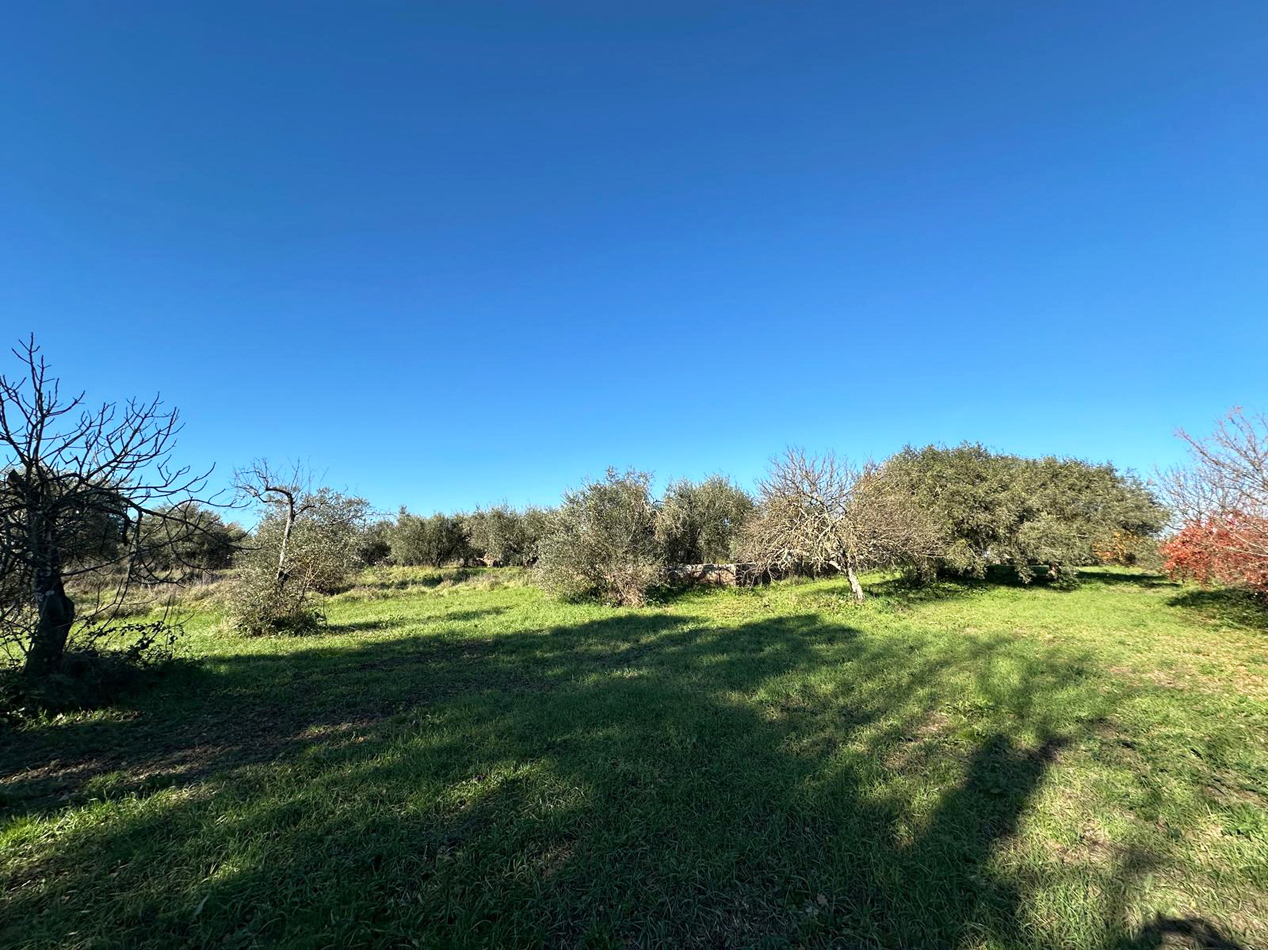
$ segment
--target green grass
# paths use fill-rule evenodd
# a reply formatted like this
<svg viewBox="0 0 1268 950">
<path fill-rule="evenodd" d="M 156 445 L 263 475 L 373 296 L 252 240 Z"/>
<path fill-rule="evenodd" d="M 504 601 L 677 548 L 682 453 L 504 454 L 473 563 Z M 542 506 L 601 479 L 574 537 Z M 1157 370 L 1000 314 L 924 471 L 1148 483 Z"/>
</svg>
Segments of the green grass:
<svg viewBox="0 0 1268 950">
<path fill-rule="evenodd" d="M 1226 598 L 1129 572 L 1097 571 L 1076 591 L 950 584 L 924 593 L 877 581 L 867 605 L 852 606 L 842 582 L 786 583 L 754 591 L 695 591 L 639 611 L 556 603 L 512 573 L 378 574 L 328 604 L 329 632 L 305 639 L 245 640 L 226 635 L 209 607 L 192 623 L 184 662 L 160 682 L 111 709 L 32 723 L 0 737 L 0 940 L 6 947 L 505 946 L 1140 948 L 1170 945 L 1268 947 L 1268 637 L 1259 614 Z"/>
</svg>

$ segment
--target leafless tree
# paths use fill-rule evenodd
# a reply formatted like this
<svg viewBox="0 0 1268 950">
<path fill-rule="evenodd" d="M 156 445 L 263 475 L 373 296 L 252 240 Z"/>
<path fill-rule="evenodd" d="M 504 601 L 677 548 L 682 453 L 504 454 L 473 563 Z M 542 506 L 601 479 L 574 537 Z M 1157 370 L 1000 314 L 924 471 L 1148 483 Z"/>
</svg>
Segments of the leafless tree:
<svg viewBox="0 0 1268 950">
<path fill-rule="evenodd" d="M 1191 464 L 1162 473 L 1160 479 L 1174 515 L 1181 525 L 1219 526 L 1220 531 L 1212 536 L 1226 554 L 1268 564 L 1268 417 L 1261 413 L 1247 413 L 1236 407 L 1222 419 L 1208 438 L 1198 438 L 1181 429 L 1177 433 L 1190 446 Z"/>
<path fill-rule="evenodd" d="M 298 462 L 284 469 L 274 467 L 265 459 L 257 459 L 249 466 L 235 472 L 234 485 L 241 496 L 274 513 L 281 519 L 282 526 L 275 577 L 276 585 L 284 587 L 289 577 L 287 566 L 289 549 L 295 526 L 299 518 L 314 507 L 315 502 L 311 490 L 311 479 Z"/>
<path fill-rule="evenodd" d="M 761 509 L 746 531 L 745 552 L 760 570 L 775 573 L 841 573 L 847 576 L 854 598 L 860 602 L 865 597 L 858 574 L 865 570 L 891 566 L 915 566 L 936 554 L 938 543 L 935 530 L 901 494 L 879 477 L 873 465 L 859 468 L 831 453 L 811 457 L 801 449 L 789 449 L 783 457 L 773 460 L 767 476 L 759 482 Z"/>
<path fill-rule="evenodd" d="M 171 451 L 180 428 L 176 409 L 164 409 L 159 398 L 87 408 L 83 393 L 65 399 L 33 337 L 12 350 L 23 366 L 19 377 L 0 376 L 0 473 L 0 575 L 5 579 L 0 619 L 6 653 L 16 649 L 28 675 L 42 676 L 59 668 L 75 621 L 85 629 L 103 629 L 116 615 L 131 587 L 171 582 L 182 577 L 173 567 L 173 553 L 179 551 L 179 542 L 208 529 L 210 518 L 198 500 L 209 475 L 171 464 Z M 92 596 L 87 610 L 78 610 L 66 585 Z"/>
</svg>

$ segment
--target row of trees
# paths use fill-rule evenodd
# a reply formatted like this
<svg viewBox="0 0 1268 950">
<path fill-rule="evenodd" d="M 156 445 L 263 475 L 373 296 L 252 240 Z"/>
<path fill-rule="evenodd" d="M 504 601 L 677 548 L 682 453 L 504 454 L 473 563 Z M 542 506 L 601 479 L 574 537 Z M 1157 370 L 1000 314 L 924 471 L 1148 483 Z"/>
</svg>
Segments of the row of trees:
<svg viewBox="0 0 1268 950">
<path fill-rule="evenodd" d="M 534 506 L 521 510 L 503 504 L 469 513 L 449 514 L 437 513 L 426 517 L 413 514 L 402 508 L 395 521 L 378 521 L 371 529 L 384 542 L 368 562 L 389 561 L 396 564 L 441 566 L 450 563 L 482 563 L 488 566 L 528 566 L 536 562 L 538 545 L 547 528 L 551 512 Z"/>
<path fill-rule="evenodd" d="M 698 483 L 683 480 L 672 483 L 660 500 L 652 496 L 650 474 L 636 471 L 621 473 L 610 469 L 604 478 L 565 493 L 560 507 L 552 512 L 539 545 L 536 577 L 547 587 L 568 597 L 597 597 L 629 605 L 641 604 L 648 590 L 662 580 L 665 564 L 714 562 L 732 559 L 741 549 L 742 532 L 757 510 L 753 499 L 727 479 L 717 475 Z"/>
<path fill-rule="evenodd" d="M 394 520 L 375 518 L 366 500 L 311 486 L 298 467 L 280 472 L 264 461 L 236 474 L 238 493 L 263 507 L 261 522 L 238 558 L 228 606 L 237 627 L 252 633 L 295 632 L 322 622 L 315 596 L 344 588 L 353 570 L 381 563 L 440 566 L 453 563 L 532 567 L 550 587 L 570 595 L 600 594 L 625 603 L 635 603 L 659 579 L 664 563 L 729 559 L 735 555 L 739 531 L 755 510 L 754 499 L 721 476 L 698 483 L 676 481 L 659 501 L 651 497 L 649 477 L 635 473 L 607 478 L 568 495 L 558 509 L 531 507 L 520 510 L 504 504 L 468 513 L 417 515 L 402 509 Z"/>
<path fill-rule="evenodd" d="M 156 400 L 89 408 L 80 396 L 64 398 L 33 341 L 15 350 L 23 372 L 0 381 L 0 645 L 35 677 L 58 669 L 73 628 L 86 640 L 118 638 L 120 609 L 132 592 L 180 582 L 207 568 L 236 567 L 230 609 L 241 628 L 254 633 L 302 629 L 320 621 L 317 596 L 340 589 L 358 567 L 388 561 L 401 564 L 487 563 L 532 567 L 540 583 L 567 596 L 596 596 L 618 603 L 639 604 L 675 563 L 744 562 L 748 576 L 841 573 L 861 599 L 860 572 L 895 567 L 920 580 L 943 574 L 982 577 L 992 565 L 1009 565 L 1025 583 L 1040 573 L 1067 580 L 1073 567 L 1155 546 L 1169 515 L 1152 488 L 1110 466 L 1057 458 L 1030 459 L 992 452 L 981 446 L 907 448 L 880 464 L 852 465 L 842 458 L 791 451 L 774 461 L 753 496 L 723 477 L 673 483 L 656 498 L 647 473 L 613 471 L 566 494 L 556 509 L 496 507 L 463 514 L 376 516 L 367 501 L 312 484 L 297 467 L 279 470 L 260 462 L 236 474 L 237 499 L 256 504 L 262 516 L 250 537 L 222 516 L 204 490 L 207 476 L 171 463 L 178 418 Z M 1170 573 L 1244 587 L 1268 596 L 1268 419 L 1234 412 L 1208 440 L 1190 438 L 1193 463 L 1162 480 L 1175 531 L 1163 546 Z"/>
<path fill-rule="evenodd" d="M 882 464 L 855 466 L 831 453 L 815 457 L 796 449 L 773 461 L 754 499 L 723 479 L 674 484 L 659 503 L 652 498 L 646 473 L 609 471 L 604 479 L 567 494 L 542 545 L 538 572 L 547 585 L 567 595 L 597 595 L 620 603 L 637 604 L 661 578 L 669 557 L 708 560 L 723 554 L 742 562 L 750 577 L 837 573 L 846 575 L 855 599 L 864 599 L 859 574 L 879 568 L 900 569 L 917 581 L 944 574 L 982 578 L 992 565 L 1009 565 L 1026 584 L 1042 569 L 1052 579 L 1069 581 L 1072 567 L 1105 560 L 1100 553 L 1111 544 L 1155 537 L 1166 522 L 1166 510 L 1144 483 L 1111 467 L 1070 459 L 1028 459 L 969 445 L 903 450 Z"/>
<path fill-rule="evenodd" d="M 257 528 L 240 550 L 228 599 L 229 614 L 237 627 L 251 634 L 303 631 L 322 623 L 315 597 L 343 589 L 356 569 L 385 563 L 440 566 L 452 563 L 499 565 L 530 565 L 536 560 L 539 542 L 549 522 L 549 512 L 535 507 L 520 511 L 504 505 L 467 514 L 419 516 L 402 509 L 394 520 L 377 517 L 366 499 L 315 486 L 299 465 L 281 469 L 259 460 L 234 476 L 238 497 L 250 500 L 263 511 Z"/>
</svg>

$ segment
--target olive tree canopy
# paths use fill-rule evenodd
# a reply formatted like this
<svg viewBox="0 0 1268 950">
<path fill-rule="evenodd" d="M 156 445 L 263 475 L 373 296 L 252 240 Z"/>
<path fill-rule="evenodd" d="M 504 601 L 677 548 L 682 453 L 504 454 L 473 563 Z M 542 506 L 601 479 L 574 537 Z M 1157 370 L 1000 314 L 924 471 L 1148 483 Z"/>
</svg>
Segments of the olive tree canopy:
<svg viewBox="0 0 1268 950">
<path fill-rule="evenodd" d="M 889 459 L 879 471 L 880 478 L 907 497 L 934 521 L 942 543 L 938 566 L 949 573 L 981 577 L 991 564 L 1011 565 L 1023 581 L 1030 581 L 1038 564 L 1057 572 L 1068 566 L 1097 563 L 1095 551 L 1117 533 L 1147 538 L 1158 534 L 1168 515 L 1147 485 L 1108 464 L 1097 465 L 1078 459 L 1050 457 L 1035 459 L 993 452 L 980 445 L 966 443 L 953 448 L 934 446 L 906 448 Z"/>
</svg>

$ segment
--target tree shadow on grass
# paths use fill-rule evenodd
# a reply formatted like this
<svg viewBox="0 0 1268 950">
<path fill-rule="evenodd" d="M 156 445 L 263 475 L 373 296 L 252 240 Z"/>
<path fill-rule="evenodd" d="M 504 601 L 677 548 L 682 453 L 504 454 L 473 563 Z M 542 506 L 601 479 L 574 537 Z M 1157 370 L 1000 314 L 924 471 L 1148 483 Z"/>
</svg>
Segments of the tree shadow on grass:
<svg viewBox="0 0 1268 950">
<path fill-rule="evenodd" d="M 974 596 L 990 590 L 996 585 L 986 580 L 964 579 L 953 580 L 941 578 L 929 582 L 900 576 L 866 583 L 865 590 L 870 597 L 882 599 L 888 605 L 904 609 L 935 602 Z"/>
<path fill-rule="evenodd" d="M 1115 946 L 1114 950 L 1152 950 L 1163 947 L 1188 947 L 1197 950 L 1249 950 L 1241 944 L 1236 942 L 1209 921 L 1193 917 L 1179 918 L 1158 914 L 1137 932 L 1125 938 Z"/>
<path fill-rule="evenodd" d="M 1143 589 L 1174 588 L 1179 586 L 1164 575 L 1139 571 L 1130 572 L 1080 569 L 1076 572 L 1079 582 L 1109 586 L 1129 586 Z"/>
<path fill-rule="evenodd" d="M 1169 606 L 1181 608 L 1210 623 L 1241 629 L 1263 631 L 1268 630 L 1268 609 L 1263 602 L 1246 592 L 1227 588 L 1205 588 L 1185 587 L 1167 601 Z"/>
<path fill-rule="evenodd" d="M 1036 930 L 1025 905 L 1035 881 L 1021 880 L 998 861 L 1063 752 L 1110 714 L 1109 701 L 1082 673 L 1084 657 L 1056 651 L 1018 659 L 1004 638 L 919 644 L 873 638 L 811 615 L 771 617 L 719 629 L 695 617 L 641 613 L 492 636 L 441 634 L 218 659 L 184 670 L 163 696 L 109 720 L 86 720 L 15 734 L 0 752 L 0 771 L 16 810 L 53 815 L 96 797 L 122 798 L 108 820 L 69 823 L 49 850 L 38 835 L 20 844 L 2 904 L 14 944 L 51 945 L 93 938 L 133 947 L 226 945 L 683 946 L 1045 946 L 1060 934 Z M 948 695 L 963 680 L 993 709 L 989 730 L 962 741 L 953 734 Z M 1161 946 L 1111 927 L 1103 947 Z M 62 783 L 50 788 L 25 772 L 60 766 Z"/>
<path fill-rule="evenodd" d="M 929 582 L 901 576 L 868 583 L 864 586 L 870 595 L 881 597 L 898 607 L 909 607 L 927 603 L 974 596 L 1002 588 L 1065 592 L 1077 590 L 1080 585 L 1122 586 L 1146 590 L 1177 585 L 1160 575 L 1138 572 L 1131 573 L 1081 569 L 1074 573 L 1078 583 L 1067 585 L 1046 579 L 1041 569 L 1030 583 L 1023 582 L 1015 569 L 1003 566 L 991 566 L 984 578 L 962 577 L 941 577 Z"/>
</svg>

